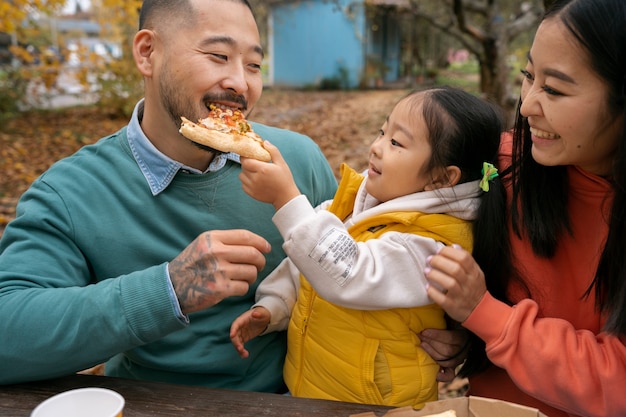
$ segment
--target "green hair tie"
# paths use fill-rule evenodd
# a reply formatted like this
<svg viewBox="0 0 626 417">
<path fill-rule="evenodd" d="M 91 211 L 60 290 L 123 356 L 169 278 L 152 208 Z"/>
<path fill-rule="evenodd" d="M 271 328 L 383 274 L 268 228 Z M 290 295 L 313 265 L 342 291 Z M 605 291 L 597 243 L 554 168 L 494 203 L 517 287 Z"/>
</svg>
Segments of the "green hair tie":
<svg viewBox="0 0 626 417">
<path fill-rule="evenodd" d="M 479 185 L 481 189 L 485 192 L 489 192 L 489 182 L 497 177 L 498 177 L 498 172 L 496 167 L 492 164 L 487 162 L 483 162 L 483 167 L 481 172 L 483 175 Z"/>
</svg>

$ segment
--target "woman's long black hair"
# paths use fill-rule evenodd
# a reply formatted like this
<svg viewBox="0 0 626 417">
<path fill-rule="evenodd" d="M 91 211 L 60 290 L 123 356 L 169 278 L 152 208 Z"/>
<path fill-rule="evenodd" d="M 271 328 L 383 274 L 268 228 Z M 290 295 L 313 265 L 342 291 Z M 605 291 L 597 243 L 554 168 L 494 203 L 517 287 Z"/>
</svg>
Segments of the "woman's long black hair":
<svg viewBox="0 0 626 417">
<path fill-rule="evenodd" d="M 534 254 L 548 259 L 554 255 L 562 237 L 571 232 L 568 209 L 568 185 L 567 168 L 563 166 L 546 167 L 539 164 L 531 157 L 531 142 L 528 122 L 520 113 L 518 104 L 517 121 L 514 129 L 512 165 L 503 179 L 510 182 L 512 193 L 510 223 L 517 237 L 529 238 Z M 626 54 L 624 50 L 626 43 L 626 0 L 556 0 L 546 12 L 543 19 L 560 19 L 586 52 L 592 68 L 608 85 L 610 93 L 607 99 L 609 116 L 626 120 Z M 608 224 L 609 231 L 594 279 L 582 298 L 594 294 L 596 309 L 608 317 L 604 330 L 617 335 L 626 335 L 626 127 L 623 127 L 614 160 L 611 180 L 614 193 Z M 506 292 L 512 281 L 523 282 L 523 277 L 513 268 L 512 257 L 506 223 L 502 226 L 476 223 L 475 238 L 479 246 L 482 239 L 489 247 L 475 247 L 474 256 L 484 272 L 490 294 L 511 305 Z M 460 375 L 467 376 L 479 371 L 488 365 L 483 342 L 473 336 L 473 345 Z M 485 224 L 490 219 L 480 219 Z"/>
</svg>

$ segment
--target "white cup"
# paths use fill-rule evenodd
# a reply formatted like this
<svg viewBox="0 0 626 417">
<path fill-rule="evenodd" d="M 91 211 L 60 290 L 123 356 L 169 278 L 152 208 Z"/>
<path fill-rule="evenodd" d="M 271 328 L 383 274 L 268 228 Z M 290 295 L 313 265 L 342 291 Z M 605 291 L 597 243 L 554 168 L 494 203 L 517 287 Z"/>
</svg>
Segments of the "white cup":
<svg viewBox="0 0 626 417">
<path fill-rule="evenodd" d="M 125 400 L 119 393 L 105 388 L 82 388 L 68 391 L 61 393 L 49 398 L 38 405 L 31 414 L 32 417 L 122 417 Z"/>
</svg>

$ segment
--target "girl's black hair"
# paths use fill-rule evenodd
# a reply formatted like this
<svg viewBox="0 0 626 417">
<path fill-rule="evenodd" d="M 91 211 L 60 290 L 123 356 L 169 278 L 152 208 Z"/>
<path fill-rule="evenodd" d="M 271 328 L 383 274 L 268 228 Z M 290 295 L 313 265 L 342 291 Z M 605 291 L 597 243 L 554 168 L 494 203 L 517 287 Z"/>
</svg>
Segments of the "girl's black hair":
<svg viewBox="0 0 626 417">
<path fill-rule="evenodd" d="M 568 208 L 568 185 L 567 166 L 548 167 L 538 164 L 531 156 L 531 142 L 528 122 L 520 113 L 519 101 L 513 139 L 513 155 L 511 168 L 507 173 L 512 189 L 511 222 L 514 233 L 520 238 L 528 238 L 535 254 L 548 259 L 554 256 L 561 239 L 571 232 Z M 559 19 L 574 37 L 586 53 L 592 70 L 610 86 L 607 104 L 610 117 L 626 119 L 626 55 L 623 48 L 626 43 L 626 0 L 556 0 L 546 12 L 542 20 Z M 594 294 L 596 307 L 599 312 L 608 315 L 604 330 L 617 335 L 626 335 L 626 217 L 626 126 L 623 126 L 613 163 L 611 180 L 614 192 L 613 200 L 608 221 L 608 234 L 593 281 L 581 298 Z M 513 269 L 508 237 L 497 234 L 484 234 L 493 244 L 494 256 L 490 259 L 477 260 L 485 273 L 488 289 L 495 297 L 512 305 L 505 291 L 513 281 L 522 282 L 524 277 Z M 475 343 L 470 350 L 469 356 L 460 373 L 465 376 L 478 372 L 489 364 L 484 349 L 484 342 L 474 337 Z M 503 242 L 508 242 L 504 247 L 497 247 Z"/>
<path fill-rule="evenodd" d="M 415 105 L 421 103 L 424 121 L 428 130 L 429 140 L 432 150 L 432 154 L 425 170 L 430 171 L 438 167 L 444 167 L 452 165 L 459 167 L 461 174 L 460 183 L 476 180 L 482 177 L 481 171 L 483 162 L 495 163 L 499 145 L 499 138 L 503 128 L 503 116 L 501 110 L 496 106 L 461 89 L 445 86 L 439 86 L 424 90 L 417 90 L 408 94 L 405 98 L 409 99 L 413 96 L 421 95 L 421 99 L 415 101 Z"/>
<path fill-rule="evenodd" d="M 424 120 L 428 130 L 432 153 L 428 169 L 453 165 L 460 167 L 462 175 L 460 182 L 477 180 L 483 177 L 483 161 L 496 165 L 498 156 L 500 140 L 504 127 L 504 118 L 500 108 L 482 99 L 462 90 L 448 87 L 435 87 L 424 92 L 422 103 Z M 506 195 L 503 181 L 505 173 L 501 173 L 489 182 L 489 191 L 482 193 L 477 216 L 473 223 L 473 255 L 487 276 L 499 277 L 510 271 L 510 254 L 507 225 Z M 470 343 L 471 349 L 480 354 L 470 356 L 461 370 L 463 376 L 480 369 L 487 364 L 484 352 L 484 343 L 472 333 Z M 497 295 L 505 295 L 505 286 L 496 281 L 489 288 Z M 507 261 L 499 262 L 500 258 Z M 409 96 L 420 92 L 413 92 Z"/>
</svg>

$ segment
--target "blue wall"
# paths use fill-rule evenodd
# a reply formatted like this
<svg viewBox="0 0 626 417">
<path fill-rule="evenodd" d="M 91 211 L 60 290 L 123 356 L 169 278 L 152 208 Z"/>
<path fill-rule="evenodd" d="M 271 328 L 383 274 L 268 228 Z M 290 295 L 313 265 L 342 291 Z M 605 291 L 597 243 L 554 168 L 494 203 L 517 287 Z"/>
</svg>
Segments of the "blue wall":
<svg viewBox="0 0 626 417">
<path fill-rule="evenodd" d="M 348 71 L 350 87 L 357 87 L 365 62 L 364 26 L 365 28 L 363 5 L 358 2 L 347 0 L 340 1 L 340 11 L 337 5 L 313 0 L 305 0 L 292 4 L 282 4 L 274 6 L 272 11 L 270 31 L 270 56 L 271 62 L 270 83 L 276 86 L 301 87 L 308 85 L 318 85 L 322 79 L 337 77 L 341 66 Z"/>
</svg>

